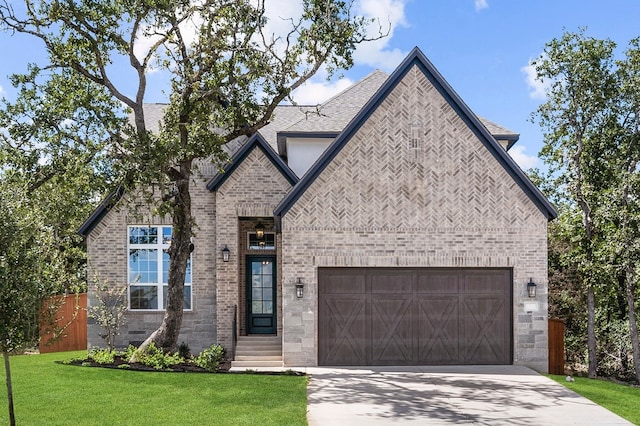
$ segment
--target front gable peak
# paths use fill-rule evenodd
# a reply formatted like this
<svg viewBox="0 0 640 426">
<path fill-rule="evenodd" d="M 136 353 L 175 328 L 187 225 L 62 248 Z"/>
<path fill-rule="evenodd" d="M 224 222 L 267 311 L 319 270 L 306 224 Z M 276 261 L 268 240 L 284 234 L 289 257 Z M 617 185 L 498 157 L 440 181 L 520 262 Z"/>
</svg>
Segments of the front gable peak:
<svg viewBox="0 0 640 426">
<path fill-rule="evenodd" d="M 349 142 L 363 125 L 375 112 L 378 108 L 392 93 L 399 84 L 403 84 L 403 80 L 412 69 L 417 68 L 437 91 L 444 101 L 443 107 L 453 110 L 464 124 L 477 138 L 488 152 L 494 157 L 507 173 L 549 221 L 557 216 L 556 210 L 534 185 L 500 145 L 478 118 L 461 99 L 422 52 L 419 48 L 415 47 L 405 59 L 323 154 L 313 166 L 275 209 L 274 213 L 277 218 L 281 218 L 289 211 L 312 184 Z"/>
</svg>

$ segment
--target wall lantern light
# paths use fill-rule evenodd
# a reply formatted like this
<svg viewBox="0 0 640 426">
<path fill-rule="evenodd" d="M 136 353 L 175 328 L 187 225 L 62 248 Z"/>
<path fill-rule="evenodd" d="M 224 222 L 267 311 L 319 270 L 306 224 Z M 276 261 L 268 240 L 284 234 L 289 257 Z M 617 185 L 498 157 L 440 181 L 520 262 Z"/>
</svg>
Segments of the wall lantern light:
<svg viewBox="0 0 640 426">
<path fill-rule="evenodd" d="M 262 239 L 264 237 L 265 227 L 259 220 L 255 227 L 255 229 L 256 235 L 258 239 Z"/>
<path fill-rule="evenodd" d="M 227 246 L 226 244 L 222 250 L 222 256 L 223 262 L 229 262 L 230 255 L 230 251 Z"/>
<path fill-rule="evenodd" d="M 536 290 L 537 286 L 532 280 L 532 278 L 530 278 L 530 280 L 527 284 L 527 292 L 529 297 L 531 298 L 535 298 L 536 296 Z"/>
<path fill-rule="evenodd" d="M 304 286 L 303 281 L 302 283 L 302 278 L 297 278 L 297 281 L 295 285 L 296 291 L 296 297 L 299 298 L 303 298 Z"/>
</svg>

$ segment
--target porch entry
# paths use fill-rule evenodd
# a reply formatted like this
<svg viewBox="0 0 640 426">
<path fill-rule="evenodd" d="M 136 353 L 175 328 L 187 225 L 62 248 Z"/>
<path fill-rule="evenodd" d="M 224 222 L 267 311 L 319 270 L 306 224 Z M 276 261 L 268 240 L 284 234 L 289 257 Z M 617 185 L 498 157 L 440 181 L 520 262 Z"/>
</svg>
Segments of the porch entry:
<svg viewBox="0 0 640 426">
<path fill-rule="evenodd" d="M 247 268 L 246 276 L 247 280 L 247 334 L 276 334 L 276 260 L 275 256 L 247 256 L 246 264 Z"/>
</svg>

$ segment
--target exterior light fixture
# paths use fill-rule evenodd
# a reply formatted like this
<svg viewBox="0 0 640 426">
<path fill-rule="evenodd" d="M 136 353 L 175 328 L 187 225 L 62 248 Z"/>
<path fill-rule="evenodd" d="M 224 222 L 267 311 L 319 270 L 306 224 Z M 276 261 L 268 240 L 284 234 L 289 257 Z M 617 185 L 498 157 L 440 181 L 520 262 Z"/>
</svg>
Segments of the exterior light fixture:
<svg viewBox="0 0 640 426">
<path fill-rule="evenodd" d="M 532 280 L 532 278 L 530 278 L 530 280 L 527 284 L 527 292 L 529 297 L 531 298 L 535 298 L 536 296 L 536 290 L 537 286 Z"/>
<path fill-rule="evenodd" d="M 296 297 L 299 298 L 303 298 L 304 287 L 304 283 L 302 282 L 302 278 L 297 278 L 297 281 L 295 285 L 296 293 Z"/>
<path fill-rule="evenodd" d="M 193 242 L 193 237 L 190 238 L 189 248 L 189 252 L 192 253 L 194 250 L 195 246 Z"/>
<path fill-rule="evenodd" d="M 259 220 L 255 227 L 256 236 L 259 240 L 260 239 L 264 238 L 265 227 L 264 226 L 261 222 Z"/>
<path fill-rule="evenodd" d="M 226 244 L 222 250 L 222 256 L 223 262 L 229 262 L 230 255 L 230 251 L 227 246 Z"/>
</svg>

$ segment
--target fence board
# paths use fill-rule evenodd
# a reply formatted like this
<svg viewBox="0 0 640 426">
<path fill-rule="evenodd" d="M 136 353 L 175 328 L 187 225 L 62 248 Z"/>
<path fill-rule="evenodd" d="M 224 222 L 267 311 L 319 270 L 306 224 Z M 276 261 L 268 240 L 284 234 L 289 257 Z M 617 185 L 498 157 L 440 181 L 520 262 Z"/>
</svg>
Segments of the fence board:
<svg viewBox="0 0 640 426">
<path fill-rule="evenodd" d="M 56 319 L 58 327 L 63 327 L 68 324 L 62 334 L 62 338 L 54 342 L 48 343 L 53 337 L 49 334 L 41 335 L 39 349 L 41 353 L 61 352 L 65 351 L 82 350 L 87 348 L 87 294 L 83 293 L 78 295 L 73 294 L 65 296 L 64 302 L 57 312 Z"/>
<path fill-rule="evenodd" d="M 549 363 L 548 368 L 550 374 L 564 375 L 565 373 L 564 333 L 564 322 L 559 319 L 548 319 L 548 336 L 549 358 Z"/>
</svg>

